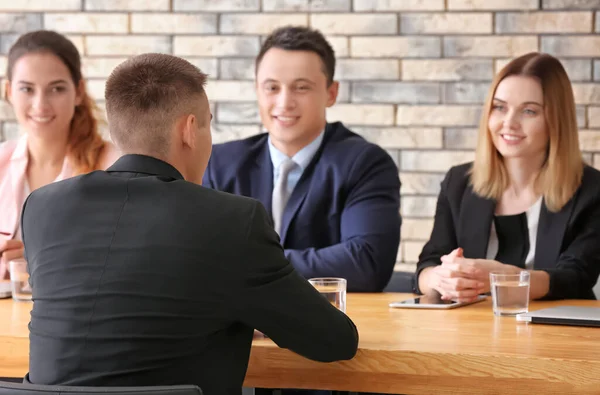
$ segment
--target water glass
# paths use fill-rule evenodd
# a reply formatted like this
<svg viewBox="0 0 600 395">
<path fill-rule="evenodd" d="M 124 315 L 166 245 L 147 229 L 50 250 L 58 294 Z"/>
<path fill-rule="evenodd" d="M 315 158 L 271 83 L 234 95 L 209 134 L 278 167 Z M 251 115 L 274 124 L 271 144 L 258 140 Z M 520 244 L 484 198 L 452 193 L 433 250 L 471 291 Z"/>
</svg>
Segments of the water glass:
<svg viewBox="0 0 600 395">
<path fill-rule="evenodd" d="M 530 273 L 527 271 L 522 271 L 518 273 L 490 273 L 490 282 L 493 304 L 493 311 L 496 316 L 515 316 L 518 314 L 528 312 L 530 285 Z"/>
<path fill-rule="evenodd" d="M 13 300 L 20 301 L 27 301 L 32 299 L 32 291 L 29 282 L 29 275 L 27 271 L 27 262 L 23 259 L 10 260 L 9 265 L 11 286 L 12 296 Z"/>
<path fill-rule="evenodd" d="M 345 313 L 346 309 L 346 298 L 347 280 L 343 278 L 313 278 L 308 280 L 327 300 L 340 310 Z"/>
</svg>

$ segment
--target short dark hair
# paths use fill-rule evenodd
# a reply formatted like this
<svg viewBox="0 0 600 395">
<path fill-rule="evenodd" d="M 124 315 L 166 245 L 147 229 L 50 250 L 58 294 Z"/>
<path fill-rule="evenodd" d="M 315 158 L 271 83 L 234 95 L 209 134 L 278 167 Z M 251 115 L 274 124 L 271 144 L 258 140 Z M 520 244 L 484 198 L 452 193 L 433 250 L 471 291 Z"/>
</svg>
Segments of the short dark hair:
<svg viewBox="0 0 600 395">
<path fill-rule="evenodd" d="M 122 151 L 163 155 L 169 151 L 170 131 L 178 117 L 188 112 L 203 116 L 202 112 L 198 111 L 198 99 L 203 95 L 207 76 L 189 62 L 181 58 L 167 54 L 149 53 L 132 57 L 115 68 L 106 82 L 105 95 L 107 117 L 111 136 Z M 199 119 L 199 122 L 210 122 L 210 120 Z"/>
<path fill-rule="evenodd" d="M 328 86 L 334 81 L 335 63 L 336 65 L 335 53 L 332 47 L 320 31 L 301 26 L 286 26 L 274 30 L 265 40 L 256 59 L 255 66 L 256 72 L 266 52 L 272 48 L 276 48 L 293 51 L 308 51 L 316 53 L 320 58 L 323 64 L 323 71 L 327 79 Z"/>
</svg>

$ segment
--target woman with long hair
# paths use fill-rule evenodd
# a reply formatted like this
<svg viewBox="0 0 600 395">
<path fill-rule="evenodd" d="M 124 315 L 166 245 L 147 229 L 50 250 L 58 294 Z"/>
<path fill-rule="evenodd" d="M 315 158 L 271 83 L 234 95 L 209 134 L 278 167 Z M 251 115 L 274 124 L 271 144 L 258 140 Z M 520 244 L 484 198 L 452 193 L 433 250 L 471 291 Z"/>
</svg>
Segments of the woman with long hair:
<svg viewBox="0 0 600 395">
<path fill-rule="evenodd" d="M 0 279 L 7 277 L 6 265 L 9 260 L 21 257 L 23 253 L 20 228 L 20 213 L 24 202 L 30 192 L 50 183 L 110 166 L 118 156 L 113 144 L 103 140 L 98 130 L 98 122 L 94 115 L 95 105 L 87 93 L 82 75 L 80 54 L 74 44 L 64 36 L 52 31 L 41 30 L 22 35 L 9 50 L 6 75 L 7 79 L 5 87 L 6 98 L 12 106 L 22 134 L 21 139 L 0 143 Z"/>
<path fill-rule="evenodd" d="M 483 110 L 474 162 L 454 167 L 447 174 L 441 186 L 432 233 L 419 258 L 416 275 L 416 291 L 423 293 L 437 291 L 445 299 L 468 301 L 490 290 L 489 272 L 517 273 L 524 269 L 530 272 L 530 299 L 596 299 L 592 290 L 600 272 L 600 172 L 584 164 L 579 146 L 574 97 L 568 76 L 560 62 L 548 54 L 530 53 L 510 61 L 495 77 Z"/>
</svg>

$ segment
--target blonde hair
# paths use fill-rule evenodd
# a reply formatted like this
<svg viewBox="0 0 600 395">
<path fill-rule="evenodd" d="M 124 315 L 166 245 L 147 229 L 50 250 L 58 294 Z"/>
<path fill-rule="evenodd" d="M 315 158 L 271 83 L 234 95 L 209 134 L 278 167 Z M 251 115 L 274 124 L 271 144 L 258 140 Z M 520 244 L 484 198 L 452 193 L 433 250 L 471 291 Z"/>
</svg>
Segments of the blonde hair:
<svg viewBox="0 0 600 395">
<path fill-rule="evenodd" d="M 532 77 L 539 81 L 542 87 L 544 100 L 544 114 L 549 138 L 549 142 L 546 159 L 536 180 L 536 187 L 543 194 L 546 206 L 550 211 L 557 212 L 570 200 L 580 185 L 583 174 L 584 164 L 579 145 L 575 103 L 571 84 L 567 74 L 562 65 L 557 59 L 549 55 L 534 52 L 518 57 L 506 65 L 496 76 L 490 88 L 482 113 L 474 164 L 471 170 L 470 180 L 475 193 L 486 198 L 499 200 L 509 184 L 509 179 L 502 155 L 498 152 L 493 143 L 488 126 L 489 115 L 491 110 L 495 93 L 499 83 L 507 77 L 515 75 Z"/>
</svg>

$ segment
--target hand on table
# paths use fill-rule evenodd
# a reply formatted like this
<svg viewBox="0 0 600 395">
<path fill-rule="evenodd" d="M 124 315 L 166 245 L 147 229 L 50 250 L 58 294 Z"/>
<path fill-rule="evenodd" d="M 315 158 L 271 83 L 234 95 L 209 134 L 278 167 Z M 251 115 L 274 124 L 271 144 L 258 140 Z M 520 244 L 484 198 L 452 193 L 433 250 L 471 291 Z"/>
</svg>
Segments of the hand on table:
<svg viewBox="0 0 600 395">
<path fill-rule="evenodd" d="M 468 302 L 474 300 L 479 294 L 490 292 L 489 272 L 503 272 L 510 273 L 515 271 L 516 267 L 504 264 L 494 260 L 465 258 L 461 248 L 457 248 L 449 254 L 442 256 L 441 259 L 442 264 L 435 268 L 435 281 L 434 288 L 442 295 L 442 299 Z"/>
<path fill-rule="evenodd" d="M 24 250 L 22 241 L 17 240 L 0 240 L 0 279 L 8 279 L 9 275 L 8 262 L 14 259 L 21 258 L 23 257 Z"/>
</svg>

